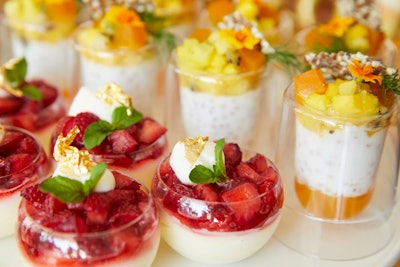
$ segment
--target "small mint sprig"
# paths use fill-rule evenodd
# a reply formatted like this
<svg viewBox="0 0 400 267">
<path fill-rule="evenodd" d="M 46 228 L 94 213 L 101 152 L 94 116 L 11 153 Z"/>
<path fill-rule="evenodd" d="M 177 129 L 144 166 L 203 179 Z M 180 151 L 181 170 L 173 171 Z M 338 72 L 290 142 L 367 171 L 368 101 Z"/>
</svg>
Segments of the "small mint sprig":
<svg viewBox="0 0 400 267">
<path fill-rule="evenodd" d="M 87 149 L 91 149 L 101 144 L 113 131 L 117 130 L 121 130 L 125 129 L 134 124 L 138 122 L 143 118 L 142 114 L 133 108 L 129 108 L 125 106 L 119 106 L 113 110 L 111 123 L 107 121 L 103 120 L 98 121 L 91 124 L 86 128 L 83 138 L 84 144 Z M 130 112 L 128 114 L 128 108 Z"/>
<path fill-rule="evenodd" d="M 215 150 L 214 148 L 216 162 L 213 166 L 212 170 L 208 168 L 203 165 L 196 165 L 189 174 L 189 178 L 193 183 L 198 184 L 205 184 L 221 182 L 226 182 L 227 178 L 226 170 L 223 158 L 223 150 L 225 142 L 225 139 L 219 139 L 216 143 Z"/>
<path fill-rule="evenodd" d="M 27 97 L 34 100 L 41 100 L 43 96 L 39 89 L 37 87 L 30 85 L 24 84 L 27 71 L 27 62 L 25 58 L 21 58 L 13 64 L 12 68 L 5 68 L 5 78 L 14 90 L 18 90 L 22 91 L 22 94 Z"/>
<path fill-rule="evenodd" d="M 107 165 L 103 163 L 99 163 L 94 166 L 91 173 L 90 178 L 83 183 L 77 180 L 62 176 L 55 176 L 44 181 L 40 184 L 39 188 L 42 192 L 51 194 L 62 202 L 67 203 L 78 203 L 83 201 L 88 196 L 92 193 L 94 189 L 107 167 Z"/>
</svg>

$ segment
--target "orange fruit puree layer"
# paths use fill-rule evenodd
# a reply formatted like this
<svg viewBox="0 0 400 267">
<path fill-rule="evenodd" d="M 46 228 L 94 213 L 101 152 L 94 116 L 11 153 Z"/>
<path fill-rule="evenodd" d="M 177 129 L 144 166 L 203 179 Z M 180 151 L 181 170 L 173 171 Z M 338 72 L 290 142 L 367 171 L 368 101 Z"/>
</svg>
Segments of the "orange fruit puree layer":
<svg viewBox="0 0 400 267">
<path fill-rule="evenodd" d="M 371 189 L 365 194 L 356 197 L 332 196 L 325 194 L 320 191 L 312 189 L 305 184 L 299 183 L 297 179 L 295 179 L 295 190 L 298 198 L 302 206 L 310 213 L 315 216 L 326 219 L 347 219 L 352 217 L 360 213 L 368 204 L 372 196 L 373 190 Z"/>
</svg>

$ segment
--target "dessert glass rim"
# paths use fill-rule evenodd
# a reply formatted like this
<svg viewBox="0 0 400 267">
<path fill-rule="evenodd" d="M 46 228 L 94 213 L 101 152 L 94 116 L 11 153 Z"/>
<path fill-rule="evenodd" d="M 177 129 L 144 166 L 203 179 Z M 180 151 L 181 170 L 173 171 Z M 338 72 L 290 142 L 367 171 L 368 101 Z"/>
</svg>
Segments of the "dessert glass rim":
<svg viewBox="0 0 400 267">
<path fill-rule="evenodd" d="M 208 80 L 215 80 L 221 78 L 228 79 L 233 78 L 237 79 L 241 78 L 246 79 L 244 78 L 260 75 L 266 75 L 271 72 L 273 61 L 267 61 L 260 69 L 243 72 L 233 73 L 216 73 L 198 70 L 183 69 L 178 67 L 177 63 L 176 54 L 176 49 L 174 49 L 170 56 L 169 62 L 169 66 L 178 74 L 187 76 L 192 77 L 198 77 L 198 79 L 206 78 Z"/>
<path fill-rule="evenodd" d="M 155 202 L 152 195 L 150 190 L 142 183 L 136 179 L 133 178 L 125 174 L 118 171 L 112 170 L 113 173 L 117 172 L 126 176 L 138 183 L 140 186 L 140 190 L 143 190 L 147 194 L 147 199 L 146 206 L 141 208 L 141 213 L 135 219 L 117 227 L 109 229 L 98 231 L 82 233 L 76 232 L 70 233 L 72 232 L 65 232 L 57 231 L 51 228 L 47 227 L 40 223 L 32 217 L 30 212 L 26 208 L 25 202 L 26 204 L 27 200 L 23 197 L 20 203 L 20 207 L 24 210 L 26 218 L 28 218 L 31 224 L 42 229 L 43 232 L 50 233 L 56 237 L 68 238 L 69 237 L 93 237 L 101 235 L 108 235 L 125 229 L 131 227 L 131 226 L 140 222 L 147 212 L 152 212 L 152 206 L 155 206 Z M 156 209 L 155 212 L 159 212 Z"/>
<path fill-rule="evenodd" d="M 321 118 L 329 119 L 329 120 L 333 119 L 338 122 L 338 121 L 342 121 L 346 123 L 353 123 L 358 121 L 361 122 L 371 121 L 375 119 L 379 119 L 380 120 L 384 118 L 389 119 L 393 114 L 396 109 L 396 97 L 393 103 L 385 112 L 373 114 L 337 114 L 323 111 L 305 104 L 296 102 L 294 98 L 294 84 L 292 81 L 287 88 L 285 94 L 289 104 L 289 107 L 294 107 L 295 111 L 301 114 L 313 114 L 321 120 L 324 120 Z"/>
<path fill-rule="evenodd" d="M 202 202 L 207 203 L 213 205 L 220 204 L 224 204 L 224 205 L 228 202 L 218 201 L 212 201 L 194 198 L 177 192 L 172 188 L 165 183 L 163 179 L 161 179 L 160 172 L 160 168 L 162 163 L 163 163 L 167 160 L 169 160 L 171 154 L 170 152 L 167 156 L 162 159 L 157 167 L 156 172 L 156 176 L 158 176 L 158 179 L 162 185 L 164 187 L 174 194 L 179 196 L 190 202 L 192 201 L 197 202 Z M 257 199 L 259 199 L 263 197 L 269 193 L 270 192 L 275 190 L 277 186 L 279 186 L 282 181 L 282 179 L 278 170 L 275 165 L 271 160 L 266 157 L 265 157 L 269 165 L 267 166 L 273 167 L 277 175 L 276 181 L 273 187 L 269 189 L 265 192 L 257 195 L 258 196 L 250 199 L 249 199 L 238 201 L 229 202 L 233 204 L 251 202 Z M 253 152 L 250 150 L 241 148 L 242 152 Z M 258 152 L 252 151 L 256 154 Z"/>
<path fill-rule="evenodd" d="M 40 144 L 37 139 L 33 134 L 26 130 L 22 128 L 10 125 L 2 125 L 5 129 L 5 131 L 9 131 L 9 130 L 17 132 L 21 132 L 26 135 L 27 135 L 34 140 L 35 144 L 36 149 L 37 147 L 37 153 L 35 157 L 29 164 L 25 166 L 21 169 L 11 174 L 4 175 L 0 175 L 0 180 L 5 179 L 11 175 L 17 174 L 23 172 L 27 169 L 31 167 L 33 165 L 38 163 L 42 156 L 46 156 L 42 146 Z M 26 184 L 32 180 L 30 177 L 25 177 L 27 178 L 21 183 L 17 186 L 12 188 L 4 189 L 0 187 L 0 193 L 5 193 L 14 191 L 25 186 L 25 184 Z"/>
<path fill-rule="evenodd" d="M 149 33 L 148 38 L 148 43 L 140 48 L 134 49 L 127 47 L 111 48 L 97 47 L 96 45 L 90 46 L 84 45 L 79 42 L 78 37 L 81 30 L 86 29 L 94 25 L 94 21 L 90 20 L 86 20 L 78 25 L 74 31 L 71 38 L 74 47 L 79 51 L 90 51 L 94 49 L 97 51 L 92 52 L 105 58 L 110 57 L 115 57 L 115 54 L 122 56 L 126 55 L 126 53 L 133 54 L 139 54 L 153 50 L 156 52 L 157 50 L 157 45 L 153 37 Z"/>
</svg>

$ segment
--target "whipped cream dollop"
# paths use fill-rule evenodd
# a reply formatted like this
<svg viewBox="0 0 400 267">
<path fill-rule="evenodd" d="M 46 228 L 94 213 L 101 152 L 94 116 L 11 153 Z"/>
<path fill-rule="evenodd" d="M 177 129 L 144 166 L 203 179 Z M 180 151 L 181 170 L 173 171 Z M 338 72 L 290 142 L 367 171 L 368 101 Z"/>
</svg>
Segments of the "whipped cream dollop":
<svg viewBox="0 0 400 267">
<path fill-rule="evenodd" d="M 113 173 L 108 169 L 106 169 L 99 180 L 95 187 L 93 191 L 98 193 L 110 191 L 115 189 L 116 182 Z M 61 167 L 59 165 L 55 170 L 53 176 L 62 176 L 67 177 L 70 179 L 74 179 L 80 181 L 82 184 L 90 178 L 91 173 L 89 172 L 84 174 L 80 173 L 80 174 L 70 172 L 66 173 L 63 172 Z"/>
<path fill-rule="evenodd" d="M 81 87 L 72 102 L 67 115 L 75 116 L 79 113 L 84 112 L 90 112 L 98 116 L 102 120 L 106 121 L 111 122 L 112 114 L 114 109 L 120 105 L 115 103 L 111 104 L 106 103 L 103 99 L 98 98 L 96 95 L 96 91 L 91 89 L 87 87 Z"/>
<path fill-rule="evenodd" d="M 214 165 L 216 164 L 215 151 L 216 142 L 208 141 L 208 137 L 199 137 L 191 138 L 187 137 L 177 142 L 174 146 L 170 156 L 169 162 L 171 167 L 175 173 L 178 179 L 184 184 L 191 185 L 196 185 L 190 180 L 189 175 L 193 168 L 194 168 L 198 165 L 202 165 L 212 170 Z"/>
</svg>

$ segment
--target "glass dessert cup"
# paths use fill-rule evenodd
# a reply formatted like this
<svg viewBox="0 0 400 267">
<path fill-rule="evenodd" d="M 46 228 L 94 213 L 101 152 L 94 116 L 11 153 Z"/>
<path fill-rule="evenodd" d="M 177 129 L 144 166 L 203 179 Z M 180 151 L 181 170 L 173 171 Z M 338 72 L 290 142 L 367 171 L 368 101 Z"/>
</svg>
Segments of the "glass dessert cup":
<svg viewBox="0 0 400 267">
<path fill-rule="evenodd" d="M 260 70 L 242 73 L 228 74 L 215 74 L 207 72 L 191 71 L 181 69 L 175 64 L 176 56 L 174 52 L 168 69 L 165 104 L 166 109 L 165 118 L 167 128 L 174 129 L 175 133 L 179 134 L 178 138 L 171 136 L 170 140 L 177 141 L 182 134 L 188 136 L 207 136 L 212 140 L 217 140 L 224 137 L 228 142 L 236 142 L 247 147 L 252 147 L 257 140 L 258 136 L 261 112 L 260 112 L 266 88 L 266 82 L 269 78 L 271 73 L 270 63 Z"/>
<path fill-rule="evenodd" d="M 285 190 L 287 196 L 283 212 L 282 223 L 276 233 L 277 238 L 285 245 L 301 253 L 329 260 L 351 260 L 369 256 L 379 251 L 390 241 L 394 230 L 390 217 L 396 198 L 395 193 L 399 163 L 399 128 L 390 122 L 395 106 L 385 114 L 352 116 L 336 115 L 328 115 L 305 106 L 299 106 L 294 99 L 294 88 L 292 84 L 285 92 L 276 158 L 275 160 L 283 178 Z M 374 242 L 365 242 L 365 240 L 374 240 Z"/>
<path fill-rule="evenodd" d="M 129 210 L 134 209 L 137 216 L 128 220 L 124 220 L 116 226 L 111 226 L 105 229 L 100 227 L 89 232 L 66 232 L 48 227 L 44 225 L 49 216 L 44 214 L 44 210 L 39 207 L 35 206 L 24 198 L 21 202 L 19 209 L 19 215 L 17 227 L 17 243 L 25 261 L 31 266 L 47 266 L 51 265 L 58 266 L 151 266 L 157 252 L 160 239 L 159 216 L 154 202 L 147 188 L 139 184 L 136 192 L 131 189 L 121 189 L 115 190 L 116 196 L 120 190 L 128 192 L 137 202 L 136 206 L 126 206 Z M 67 208 L 65 212 L 75 213 Z M 73 208 L 74 204 L 63 204 L 68 205 Z M 130 177 L 125 177 L 133 182 Z"/>
<path fill-rule="evenodd" d="M 74 50 L 70 43 L 70 35 L 75 27 L 75 23 L 59 24 L 54 22 L 40 23 L 33 23 L 17 20 L 9 17 L 5 17 L 4 22 L 8 28 L 7 33 L 10 44 L 10 57 L 25 57 L 29 66 L 35 66 L 28 69 L 26 79 L 41 79 L 54 86 L 58 87 L 62 93 L 64 100 L 68 103 L 72 98 L 76 92 L 77 87 L 75 76 L 75 66 Z"/>
<path fill-rule="evenodd" d="M 15 225 L 17 221 L 18 207 L 21 198 L 20 193 L 22 189 L 40 182 L 50 175 L 51 167 L 50 163 L 43 149 L 33 135 L 22 129 L 11 126 L 5 126 L 5 136 L 0 142 L 1 167 L 0 184 L 0 210 L 2 215 L 0 218 L 0 238 L 12 235 L 15 231 Z M 6 165 L 9 165 L 10 171 L 6 171 Z"/>
<path fill-rule="evenodd" d="M 41 145 L 47 154 L 49 154 L 50 148 L 51 135 L 54 130 L 59 119 L 63 117 L 66 113 L 64 100 L 59 91 L 54 87 L 40 80 L 32 80 L 28 83 L 39 88 L 43 95 L 43 101 L 36 101 L 26 97 L 22 98 L 19 98 L 7 96 L 0 96 L 0 102 L 3 107 L 2 111 L 0 113 L 0 124 L 9 125 L 25 129 L 33 134 Z M 15 107 L 11 111 L 6 109 L 6 107 L 13 107 L 6 103 L 14 103 Z"/>
<path fill-rule="evenodd" d="M 168 156 L 161 163 L 154 177 L 152 188 L 152 194 L 159 208 L 160 215 L 162 239 L 171 247 L 181 255 L 194 261 L 206 264 L 227 264 L 236 262 L 249 257 L 262 248 L 268 241 L 274 233 L 280 221 L 283 198 L 283 190 L 279 175 L 274 166 L 267 158 L 268 166 L 272 167 L 276 173 L 275 179 L 264 192 L 260 193 L 257 197 L 229 203 L 221 200 L 215 201 L 206 201 L 189 196 L 191 189 L 176 181 L 177 179 L 170 166 Z M 241 217 L 232 209 L 237 208 L 248 213 L 249 217 Z M 243 160 L 250 159 L 255 152 L 243 151 Z M 255 206 L 258 210 L 255 215 L 250 212 Z M 243 182 L 242 186 L 248 184 Z M 203 186 L 213 186 L 208 184 Z"/>
<path fill-rule="evenodd" d="M 154 116 L 156 111 L 154 105 L 154 101 L 157 96 L 157 90 L 161 85 L 159 81 L 162 77 L 161 60 L 156 45 L 152 43 L 136 50 L 126 48 L 108 49 L 96 47 L 96 44 L 89 46 L 80 43 L 78 36 L 83 30 L 94 27 L 92 22 L 85 22 L 77 28 L 74 38 L 74 45 L 78 54 L 80 74 L 80 86 L 84 86 L 95 89 L 102 87 L 106 83 L 113 82 L 119 85 L 132 98 L 133 106 L 144 113 Z"/>
</svg>

